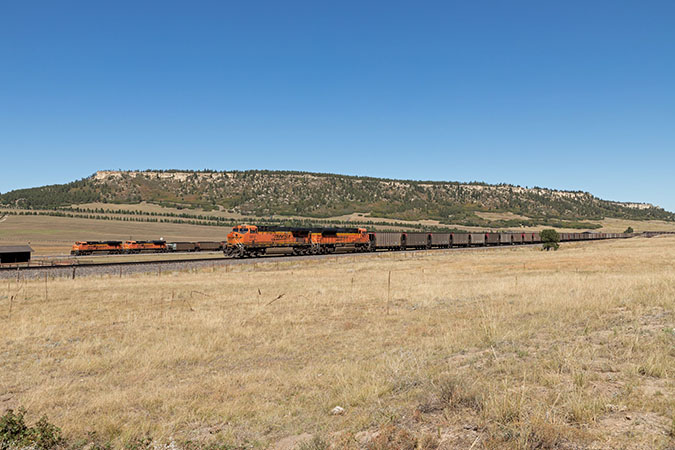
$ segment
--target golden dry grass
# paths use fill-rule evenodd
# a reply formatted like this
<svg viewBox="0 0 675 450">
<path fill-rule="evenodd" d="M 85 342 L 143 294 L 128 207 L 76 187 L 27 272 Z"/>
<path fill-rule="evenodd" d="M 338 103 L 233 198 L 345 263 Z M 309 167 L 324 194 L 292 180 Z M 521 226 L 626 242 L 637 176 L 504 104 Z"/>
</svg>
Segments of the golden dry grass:
<svg viewBox="0 0 675 450">
<path fill-rule="evenodd" d="M 142 202 L 133 204 L 120 204 L 96 202 L 90 202 L 92 203 L 75 204 L 71 206 L 77 208 L 96 209 L 100 209 L 112 211 L 118 210 L 127 211 L 138 211 L 162 214 L 166 214 L 170 213 L 177 214 L 186 213 L 196 215 L 216 216 L 225 218 L 240 219 L 244 219 L 247 217 L 238 213 L 231 213 L 225 210 L 206 210 L 199 208 L 179 209 L 146 202 Z"/>
<path fill-rule="evenodd" d="M 58 280 L 40 281 L 5 283 L 0 292 L 0 358 L 0 410 L 24 405 L 33 417 L 45 414 L 72 439 L 83 438 L 90 431 L 120 447 L 137 436 L 151 435 L 156 442 L 218 442 L 261 447 L 298 442 L 291 437 L 308 433 L 343 447 L 494 448 L 580 447 L 601 448 L 664 448 L 674 444 L 675 352 L 675 237 L 567 244 L 554 254 L 529 247 L 456 252 L 394 253 L 282 263 L 271 262 L 169 274 Z M 19 292 L 9 317 L 8 295 Z M 345 408 L 344 415 L 329 414 L 336 404 Z M 393 273 L 390 296 L 387 287 L 388 272 Z"/>
<path fill-rule="evenodd" d="M 86 240 L 119 240 L 134 239 L 139 240 L 164 238 L 169 241 L 220 241 L 225 239 L 231 228 L 223 227 L 183 224 L 134 222 L 43 216 L 17 216 L 9 215 L 0 225 L 0 245 L 19 244 L 30 243 L 37 256 L 48 255 L 68 255 L 72 245 L 75 241 Z"/>
<path fill-rule="evenodd" d="M 478 211 L 474 213 L 477 216 L 484 219 L 493 221 L 500 220 L 505 220 L 522 219 L 526 220 L 530 219 L 526 216 L 521 215 L 510 212 L 478 212 Z"/>
<path fill-rule="evenodd" d="M 30 243 L 35 252 L 34 256 L 68 255 L 74 241 L 87 240 L 118 240 L 135 239 L 139 240 L 164 238 L 169 241 L 225 240 L 230 228 L 225 227 L 183 224 L 123 221 L 124 215 L 107 215 L 116 220 L 104 220 L 43 216 L 21 216 L 7 215 L 0 223 L 0 245 L 23 244 Z M 256 223 L 255 218 L 228 213 L 224 211 L 182 210 L 144 203 L 129 205 L 91 203 L 78 206 L 92 208 L 135 210 L 158 213 L 180 213 L 201 214 L 232 218 L 239 218 L 244 222 Z M 675 231 L 675 222 L 655 221 L 639 221 L 607 218 L 600 221 L 589 221 L 603 226 L 594 232 L 622 232 L 630 226 L 637 232 L 650 231 Z M 440 222 L 433 220 L 411 221 L 370 217 L 363 214 L 353 214 L 325 219 L 360 223 L 370 220 L 378 225 L 368 225 L 369 230 L 391 229 L 394 223 L 429 226 L 427 227 L 441 226 Z M 481 217 L 492 220 L 520 218 L 512 213 L 476 213 Z M 486 227 L 474 227 L 450 224 L 449 226 L 466 231 L 485 231 Z M 534 227 L 514 228 L 513 230 L 539 231 L 551 227 L 538 226 Z M 580 232 L 578 229 L 555 228 L 561 232 Z M 291 218 L 312 220 L 310 218 L 297 216 Z M 0 218 L 4 215 L 4 210 L 0 210 Z"/>
<path fill-rule="evenodd" d="M 598 222 L 603 227 L 598 231 L 621 233 L 625 231 L 628 227 L 632 227 L 636 232 L 653 231 L 675 231 L 675 222 L 670 222 L 657 220 L 641 221 L 611 218 L 606 218 Z"/>
</svg>

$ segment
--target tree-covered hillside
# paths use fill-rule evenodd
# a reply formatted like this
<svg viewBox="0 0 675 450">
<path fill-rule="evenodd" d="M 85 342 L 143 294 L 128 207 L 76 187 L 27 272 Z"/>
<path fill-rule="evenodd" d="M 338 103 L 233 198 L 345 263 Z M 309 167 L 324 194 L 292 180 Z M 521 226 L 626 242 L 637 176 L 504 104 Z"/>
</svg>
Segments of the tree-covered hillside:
<svg viewBox="0 0 675 450">
<path fill-rule="evenodd" d="M 0 204 L 12 207 L 35 209 L 49 209 L 91 202 L 122 203 L 137 203 L 142 201 L 185 208 L 224 209 L 255 216 L 292 215 L 311 217 L 331 217 L 358 212 L 369 213 L 373 216 L 412 220 L 435 219 L 445 223 L 482 223 L 476 212 L 509 212 L 537 219 L 556 219 L 574 221 L 610 217 L 632 219 L 650 219 L 675 220 L 675 214 L 650 205 L 613 202 L 602 200 L 586 192 L 559 191 L 540 188 L 526 188 L 503 184 L 466 183 L 398 180 L 311 173 L 254 170 L 226 172 L 204 171 L 155 171 L 135 172 L 101 171 L 87 178 L 67 184 L 17 190 L 0 195 Z"/>
</svg>

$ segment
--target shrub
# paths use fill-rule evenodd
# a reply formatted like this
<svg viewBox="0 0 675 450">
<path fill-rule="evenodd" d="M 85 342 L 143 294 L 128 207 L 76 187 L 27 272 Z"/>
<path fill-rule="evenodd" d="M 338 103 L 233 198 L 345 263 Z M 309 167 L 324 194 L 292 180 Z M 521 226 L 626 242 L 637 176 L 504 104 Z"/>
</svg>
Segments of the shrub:
<svg viewBox="0 0 675 450">
<path fill-rule="evenodd" d="M 550 229 L 546 229 L 541 232 L 540 235 L 543 246 L 542 248 L 548 251 L 552 249 L 557 250 L 559 246 L 560 237 L 556 230 Z"/>
<path fill-rule="evenodd" d="M 26 425 L 25 420 L 26 409 L 20 408 L 16 414 L 11 408 L 0 418 L 0 449 L 4 450 L 15 447 L 31 447 L 41 449 L 51 449 L 57 447 L 62 441 L 61 430 L 57 427 L 49 422 L 45 416 L 39 419 L 33 427 Z"/>
<path fill-rule="evenodd" d="M 624 232 L 624 233 L 631 234 L 629 233 L 634 233 L 634 229 L 633 228 L 629 226 Z"/>
</svg>

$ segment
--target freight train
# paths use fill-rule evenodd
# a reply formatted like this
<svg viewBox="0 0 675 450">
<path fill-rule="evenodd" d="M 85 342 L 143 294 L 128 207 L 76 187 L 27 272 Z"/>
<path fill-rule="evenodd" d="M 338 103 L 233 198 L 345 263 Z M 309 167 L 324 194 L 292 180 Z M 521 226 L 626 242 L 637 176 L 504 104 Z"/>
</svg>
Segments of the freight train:
<svg viewBox="0 0 675 450">
<path fill-rule="evenodd" d="M 226 256 L 241 258 L 246 257 L 255 257 L 263 255 L 271 248 L 286 248 L 294 255 L 325 254 L 334 252 L 339 249 L 344 251 L 363 252 L 382 250 L 401 250 L 464 247 L 530 244 L 542 242 L 539 232 L 486 232 L 464 233 L 406 232 L 369 232 L 364 228 L 303 228 L 238 225 L 228 234 L 226 244 L 223 250 Z M 626 233 L 559 233 L 561 242 L 605 239 L 628 238 L 634 235 Z"/>
<path fill-rule="evenodd" d="M 305 255 L 328 254 L 338 251 L 345 252 L 366 252 L 382 250 L 403 250 L 528 244 L 541 243 L 541 238 L 539 232 L 477 232 L 469 233 L 405 232 L 370 232 L 363 228 L 309 228 L 243 225 L 237 225 L 227 236 L 227 241 L 169 242 L 162 240 L 140 241 L 78 241 L 72 246 L 71 255 L 161 253 L 223 251 L 226 256 L 238 258 L 263 256 L 269 249 L 282 249 L 294 255 Z M 559 233 L 561 242 L 624 238 L 631 237 L 635 234 L 621 233 Z"/>
<path fill-rule="evenodd" d="M 262 256 L 269 248 L 285 248 L 290 249 L 293 255 L 326 254 L 334 252 L 338 249 L 343 249 L 360 252 L 370 250 L 371 246 L 370 235 L 365 228 L 303 228 L 247 225 L 238 225 L 227 235 L 227 243 L 224 249 L 225 255 L 235 257 Z"/>
<path fill-rule="evenodd" d="M 163 240 L 139 241 L 130 240 L 128 241 L 78 241 L 72 246 L 71 255 L 78 256 L 82 255 L 105 254 L 129 254 L 150 253 L 183 252 L 222 251 L 226 242 L 201 241 L 195 242 L 167 242 Z"/>
</svg>

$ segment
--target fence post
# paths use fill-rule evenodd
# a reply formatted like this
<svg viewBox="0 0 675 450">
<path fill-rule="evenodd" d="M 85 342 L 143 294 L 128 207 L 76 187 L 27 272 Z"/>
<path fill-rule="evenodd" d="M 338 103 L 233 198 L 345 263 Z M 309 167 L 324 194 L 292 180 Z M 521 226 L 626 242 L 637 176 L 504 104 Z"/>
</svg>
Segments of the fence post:
<svg viewBox="0 0 675 450">
<path fill-rule="evenodd" d="M 389 315 L 390 306 L 390 302 L 391 282 L 391 271 L 390 269 L 388 276 L 388 290 L 387 297 L 386 314 Z"/>
</svg>

